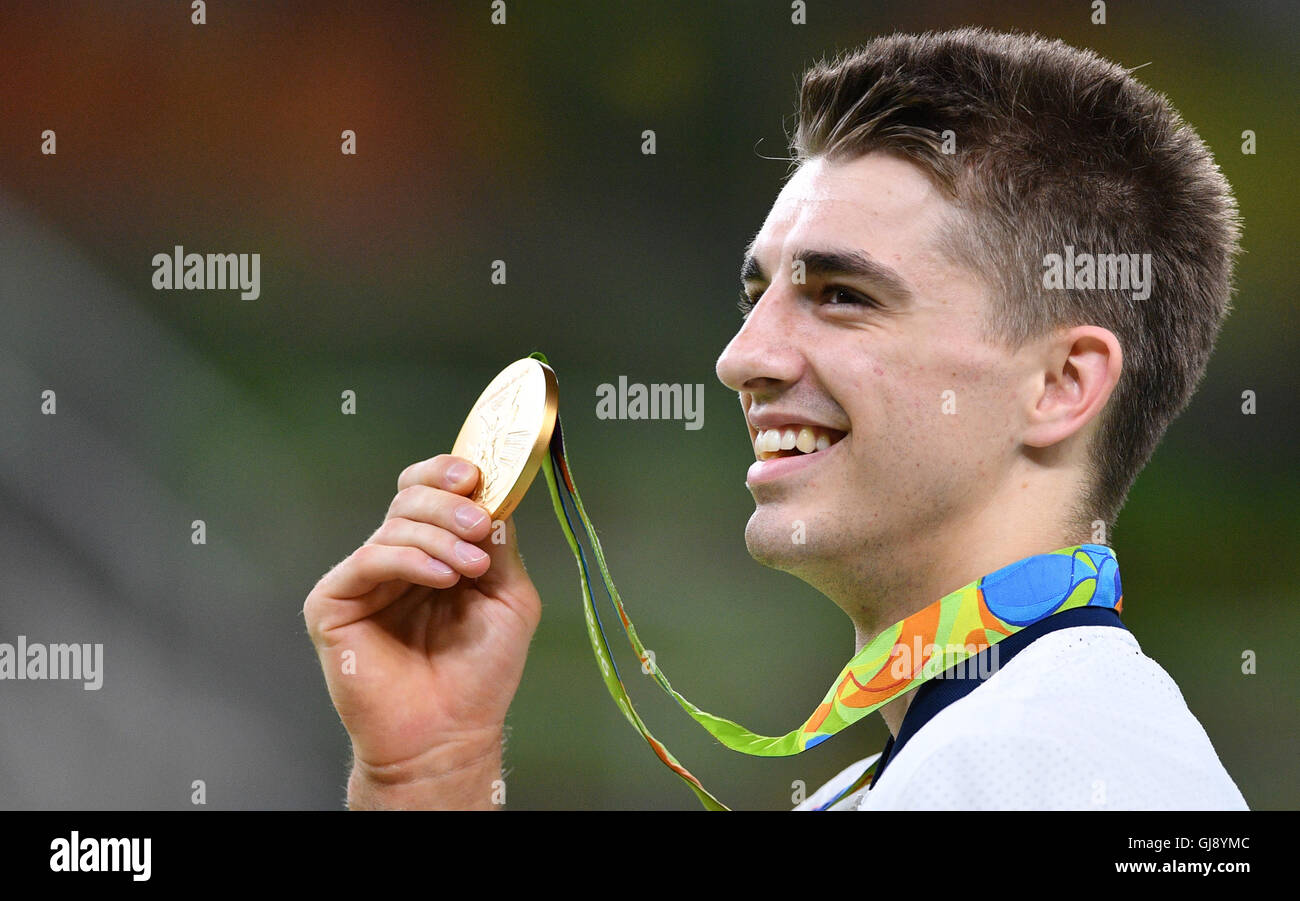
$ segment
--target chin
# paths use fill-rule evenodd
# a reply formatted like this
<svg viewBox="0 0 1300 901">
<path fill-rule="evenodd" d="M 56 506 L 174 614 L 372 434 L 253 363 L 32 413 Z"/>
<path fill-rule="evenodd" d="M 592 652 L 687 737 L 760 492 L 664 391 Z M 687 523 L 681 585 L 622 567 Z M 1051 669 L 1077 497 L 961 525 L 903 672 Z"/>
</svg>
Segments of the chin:
<svg viewBox="0 0 1300 901">
<path fill-rule="evenodd" d="M 746 526 L 745 539 L 747 550 L 756 561 L 765 566 L 780 570 L 792 569 L 807 561 L 810 549 L 808 545 L 796 543 L 793 539 L 794 531 L 793 523 L 799 516 L 783 517 L 772 515 L 773 511 L 759 507 L 751 516 Z"/>
</svg>

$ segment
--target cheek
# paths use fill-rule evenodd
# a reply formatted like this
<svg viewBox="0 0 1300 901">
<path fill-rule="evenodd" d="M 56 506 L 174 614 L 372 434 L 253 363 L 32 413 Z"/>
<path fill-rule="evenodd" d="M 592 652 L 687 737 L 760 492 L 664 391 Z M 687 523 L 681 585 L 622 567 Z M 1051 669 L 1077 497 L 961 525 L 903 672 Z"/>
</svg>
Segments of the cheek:
<svg viewBox="0 0 1300 901">
<path fill-rule="evenodd" d="M 868 389 L 875 398 L 875 423 L 869 423 L 869 452 L 877 455 L 879 477 L 887 481 L 894 478 L 910 482 L 919 479 L 948 484 L 991 473 L 994 462 L 1004 452 L 1011 429 L 1010 384 L 1005 370 L 994 362 L 955 348 L 940 348 L 921 359 L 880 361 L 872 369 Z"/>
<path fill-rule="evenodd" d="M 993 477 L 1005 461 L 1008 452 L 1014 445 L 1014 384 L 1010 374 L 1000 361 L 973 352 L 948 358 L 937 392 L 941 397 L 935 422 L 936 434 L 943 436 L 945 443 L 952 448 L 956 466 L 970 476 L 980 478 Z"/>
</svg>

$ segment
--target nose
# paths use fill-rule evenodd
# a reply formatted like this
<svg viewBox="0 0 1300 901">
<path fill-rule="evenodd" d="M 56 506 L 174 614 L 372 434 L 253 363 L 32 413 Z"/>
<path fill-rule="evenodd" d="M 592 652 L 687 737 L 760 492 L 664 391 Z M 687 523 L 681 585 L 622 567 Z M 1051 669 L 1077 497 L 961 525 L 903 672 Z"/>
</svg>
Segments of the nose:
<svg viewBox="0 0 1300 901">
<path fill-rule="evenodd" d="M 716 362 L 715 371 L 720 381 L 733 391 L 757 394 L 772 394 L 783 386 L 797 381 L 802 371 L 803 357 L 798 348 L 797 310 L 793 293 L 774 284 L 768 288 Z"/>
</svg>

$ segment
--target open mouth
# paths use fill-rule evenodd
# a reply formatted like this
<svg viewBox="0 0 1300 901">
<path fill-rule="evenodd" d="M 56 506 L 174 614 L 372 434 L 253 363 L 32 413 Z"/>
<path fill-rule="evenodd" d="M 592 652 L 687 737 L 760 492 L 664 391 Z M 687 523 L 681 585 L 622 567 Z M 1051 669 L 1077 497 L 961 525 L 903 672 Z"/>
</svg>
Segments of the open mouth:
<svg viewBox="0 0 1300 901">
<path fill-rule="evenodd" d="M 794 456 L 813 454 L 825 450 L 843 438 L 847 433 L 817 426 L 791 425 L 784 427 L 758 430 L 754 443 L 754 447 L 757 459 L 761 461 Z"/>
</svg>

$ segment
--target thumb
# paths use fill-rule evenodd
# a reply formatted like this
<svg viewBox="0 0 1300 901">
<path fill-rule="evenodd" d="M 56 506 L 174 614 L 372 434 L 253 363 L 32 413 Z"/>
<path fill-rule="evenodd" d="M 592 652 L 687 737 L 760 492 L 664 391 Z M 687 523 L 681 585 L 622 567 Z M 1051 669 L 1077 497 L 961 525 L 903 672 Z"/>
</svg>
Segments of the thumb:
<svg viewBox="0 0 1300 901">
<path fill-rule="evenodd" d="M 519 601 L 535 594 L 535 589 L 528 575 L 519 550 L 515 525 L 512 516 L 503 522 L 494 521 L 488 541 L 481 544 L 489 554 L 491 563 L 487 571 L 476 580 L 479 589 L 487 595 Z"/>
</svg>

